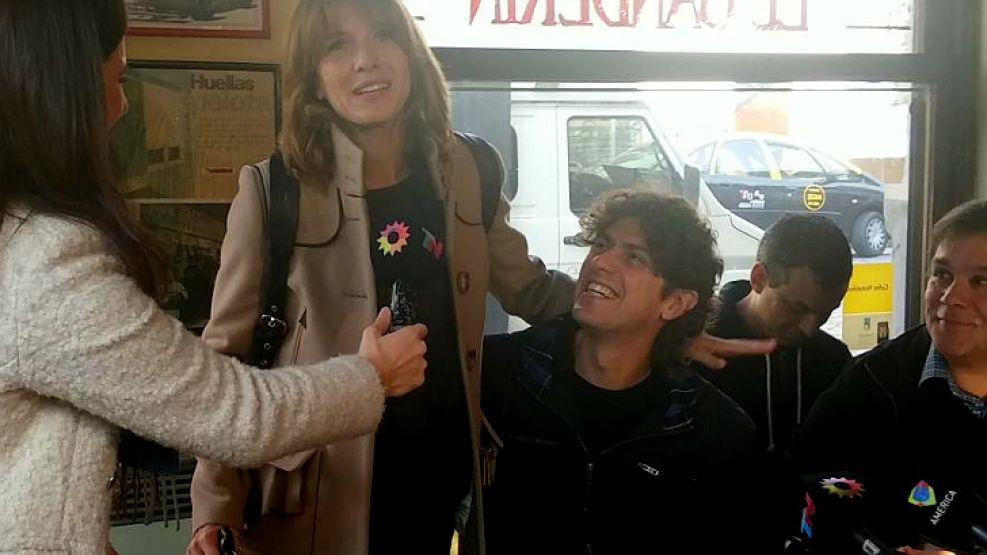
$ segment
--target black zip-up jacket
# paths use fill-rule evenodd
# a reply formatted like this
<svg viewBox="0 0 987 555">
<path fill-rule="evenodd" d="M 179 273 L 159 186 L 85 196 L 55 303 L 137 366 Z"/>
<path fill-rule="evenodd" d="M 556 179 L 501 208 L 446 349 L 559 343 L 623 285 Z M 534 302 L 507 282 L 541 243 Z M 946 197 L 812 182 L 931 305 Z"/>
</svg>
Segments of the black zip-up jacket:
<svg viewBox="0 0 987 555">
<path fill-rule="evenodd" d="M 950 391 L 945 380 L 930 380 L 918 385 L 932 341 L 924 325 L 920 326 L 858 358 L 817 401 L 800 432 L 795 451 L 797 460 L 803 471 L 825 473 L 846 470 L 859 473 L 870 481 L 874 510 L 865 515 L 867 525 L 879 533 L 893 547 L 915 543 L 923 526 L 907 519 L 915 511 L 908 502 L 910 491 L 921 480 L 928 482 L 941 502 L 950 487 L 987 498 L 987 421 L 974 415 Z M 987 515 L 979 515 L 982 523 Z"/>
<path fill-rule="evenodd" d="M 663 390 L 645 420 L 620 441 L 592 455 L 577 430 L 579 420 L 568 378 L 573 372 L 573 341 L 576 325 L 570 318 L 554 320 L 511 335 L 488 338 L 484 348 L 483 407 L 486 418 L 503 443 L 498 451 L 493 482 L 484 492 L 487 547 L 490 554 L 543 553 L 717 553 L 757 544 L 757 530 L 744 506 L 748 496 L 757 495 L 757 481 L 749 483 L 746 466 L 753 448 L 753 425 L 739 407 L 698 375 L 684 367 L 664 370 Z"/>
<path fill-rule="evenodd" d="M 729 360 L 725 369 L 717 370 L 697 365 L 700 374 L 737 402 L 753 420 L 757 428 L 756 444 L 762 449 L 782 455 L 790 449 L 799 423 L 805 419 L 815 401 L 829 386 L 852 358 L 847 346 L 824 331 L 820 330 L 797 347 L 780 347 L 769 355 L 738 357 Z M 742 319 L 736 304 L 751 292 L 749 281 L 735 281 L 725 285 L 719 293 L 720 305 L 708 330 L 711 335 L 724 338 L 764 339 Z"/>
<path fill-rule="evenodd" d="M 699 373 L 737 402 L 752 419 L 756 427 L 755 443 L 757 451 L 754 464 L 761 484 L 761 494 L 747 506 L 762 515 L 761 527 L 772 537 L 766 553 L 779 553 L 786 539 L 798 533 L 798 516 L 803 494 L 796 470 L 791 463 L 790 452 L 798 426 L 808 414 L 814 402 L 836 378 L 851 359 L 850 350 L 841 342 L 821 330 L 797 347 L 780 347 L 772 354 L 730 358 L 725 368 L 718 370 L 695 364 Z M 735 281 L 724 285 L 719 294 L 720 304 L 707 331 L 714 336 L 732 339 L 764 339 L 762 335 L 747 324 L 740 315 L 737 304 L 751 292 L 749 281 Z"/>
</svg>

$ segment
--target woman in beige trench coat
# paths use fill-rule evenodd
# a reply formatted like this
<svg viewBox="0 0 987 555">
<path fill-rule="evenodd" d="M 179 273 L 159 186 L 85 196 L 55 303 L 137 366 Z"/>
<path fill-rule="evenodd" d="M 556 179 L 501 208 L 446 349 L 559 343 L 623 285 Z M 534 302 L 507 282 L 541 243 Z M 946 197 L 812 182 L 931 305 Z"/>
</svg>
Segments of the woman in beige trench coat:
<svg viewBox="0 0 987 555">
<path fill-rule="evenodd" d="M 448 553 L 458 507 L 471 490 L 478 462 L 479 378 L 486 292 L 491 291 L 508 311 L 530 320 L 565 312 L 573 300 L 573 282 L 566 276 L 547 271 L 541 262 L 528 256 L 525 238 L 507 224 L 508 203 L 502 198 L 489 230 L 481 220 L 480 177 L 469 148 L 452 136 L 445 78 L 404 7 L 395 0 L 302 0 L 293 17 L 285 75 L 282 150 L 288 166 L 300 178 L 301 195 L 296 242 L 289 269 L 287 315 L 290 329 L 276 365 L 297 363 L 356 350 L 360 331 L 389 300 L 395 280 L 411 291 L 418 320 L 428 325 L 428 378 L 419 393 L 388 405 L 378 432 L 279 459 L 252 470 L 238 470 L 201 460 L 193 481 L 193 525 L 196 531 L 189 553 L 210 553 L 219 524 L 238 530 L 244 552 L 284 555 L 324 553 Z M 264 233 L 262 204 L 269 166 L 245 166 L 231 211 L 205 342 L 223 353 L 243 355 L 250 349 L 251 331 L 259 309 Z"/>
<path fill-rule="evenodd" d="M 484 226 L 480 175 L 470 150 L 451 133 L 446 79 L 411 17 L 399 0 L 300 0 L 291 25 L 284 83 L 285 108 L 281 152 L 302 186 L 297 234 L 289 271 L 287 315 L 290 330 L 276 362 L 281 366 L 355 350 L 359 331 L 390 298 L 396 284 L 410 292 L 418 320 L 428 325 L 429 374 L 424 387 L 412 395 L 389 403 L 377 433 L 288 456 L 250 470 L 237 470 L 201 459 L 192 483 L 194 535 L 187 555 L 214 555 L 217 530 L 226 525 L 237 531 L 243 552 L 282 555 L 393 553 L 448 554 L 458 509 L 471 491 L 478 496 L 481 471 L 479 388 L 485 297 L 490 291 L 507 311 L 530 321 L 567 312 L 574 298 L 574 282 L 529 256 L 525 238 L 508 224 L 508 203 L 502 196 L 490 227 Z M 265 186 L 271 175 L 267 162 L 242 169 L 239 194 L 233 203 L 205 341 L 221 352 L 246 355 L 258 311 L 263 270 Z M 473 514 L 474 528 L 472 551 L 482 549 L 482 514 Z"/>
</svg>

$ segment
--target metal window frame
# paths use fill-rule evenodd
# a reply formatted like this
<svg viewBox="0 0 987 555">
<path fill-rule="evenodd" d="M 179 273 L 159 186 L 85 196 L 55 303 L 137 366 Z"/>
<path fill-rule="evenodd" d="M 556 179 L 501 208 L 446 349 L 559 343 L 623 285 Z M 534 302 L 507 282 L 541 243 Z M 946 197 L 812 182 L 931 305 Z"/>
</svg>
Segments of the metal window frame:
<svg viewBox="0 0 987 555">
<path fill-rule="evenodd" d="M 912 83 L 929 91 L 927 95 L 917 95 L 912 107 L 909 174 L 909 227 L 905 319 L 908 326 L 922 322 L 922 286 L 928 250 L 927 239 L 933 223 L 954 205 L 975 197 L 976 159 L 976 91 L 980 51 L 981 3 L 964 0 L 915 0 L 915 52 L 898 54 L 803 54 L 665 53 L 610 51 L 576 51 L 517 49 L 434 48 L 450 80 L 485 81 L 547 81 L 601 83 L 620 83 L 650 81 L 728 81 L 765 84 L 822 81 L 893 82 Z"/>
</svg>

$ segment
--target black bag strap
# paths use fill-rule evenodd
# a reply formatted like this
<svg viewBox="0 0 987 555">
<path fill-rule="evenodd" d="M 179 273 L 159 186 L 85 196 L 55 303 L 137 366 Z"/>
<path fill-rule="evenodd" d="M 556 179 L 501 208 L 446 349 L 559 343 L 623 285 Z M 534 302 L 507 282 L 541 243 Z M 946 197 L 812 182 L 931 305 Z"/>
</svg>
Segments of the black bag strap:
<svg viewBox="0 0 987 555">
<path fill-rule="evenodd" d="M 266 239 L 262 285 L 262 301 L 260 313 L 254 329 L 254 335 L 250 362 L 260 368 L 271 368 L 288 331 L 285 313 L 287 297 L 287 279 L 296 236 L 300 190 L 298 181 L 288 170 L 280 152 L 276 152 L 269 158 L 270 180 L 266 185 L 267 197 L 265 220 Z"/>
<path fill-rule="evenodd" d="M 454 131 L 455 136 L 469 148 L 475 161 L 481 182 L 481 208 L 482 220 L 485 230 L 489 231 L 492 226 L 499 204 L 505 173 L 501 159 L 492 144 L 475 134 L 458 131 Z"/>
</svg>

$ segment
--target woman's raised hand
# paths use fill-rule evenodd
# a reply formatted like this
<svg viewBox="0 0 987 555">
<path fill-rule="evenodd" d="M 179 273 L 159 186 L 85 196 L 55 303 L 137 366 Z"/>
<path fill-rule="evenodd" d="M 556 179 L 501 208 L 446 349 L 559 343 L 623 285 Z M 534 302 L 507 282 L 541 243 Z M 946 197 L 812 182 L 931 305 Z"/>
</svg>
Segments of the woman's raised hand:
<svg viewBox="0 0 987 555">
<path fill-rule="evenodd" d="M 424 356 L 426 349 L 424 339 L 427 334 L 427 327 L 422 324 L 414 324 L 389 333 L 391 314 L 389 308 L 383 307 L 373 324 L 364 329 L 358 354 L 371 363 L 376 369 L 387 396 L 400 396 L 417 388 L 424 382 L 426 363 Z"/>
</svg>

